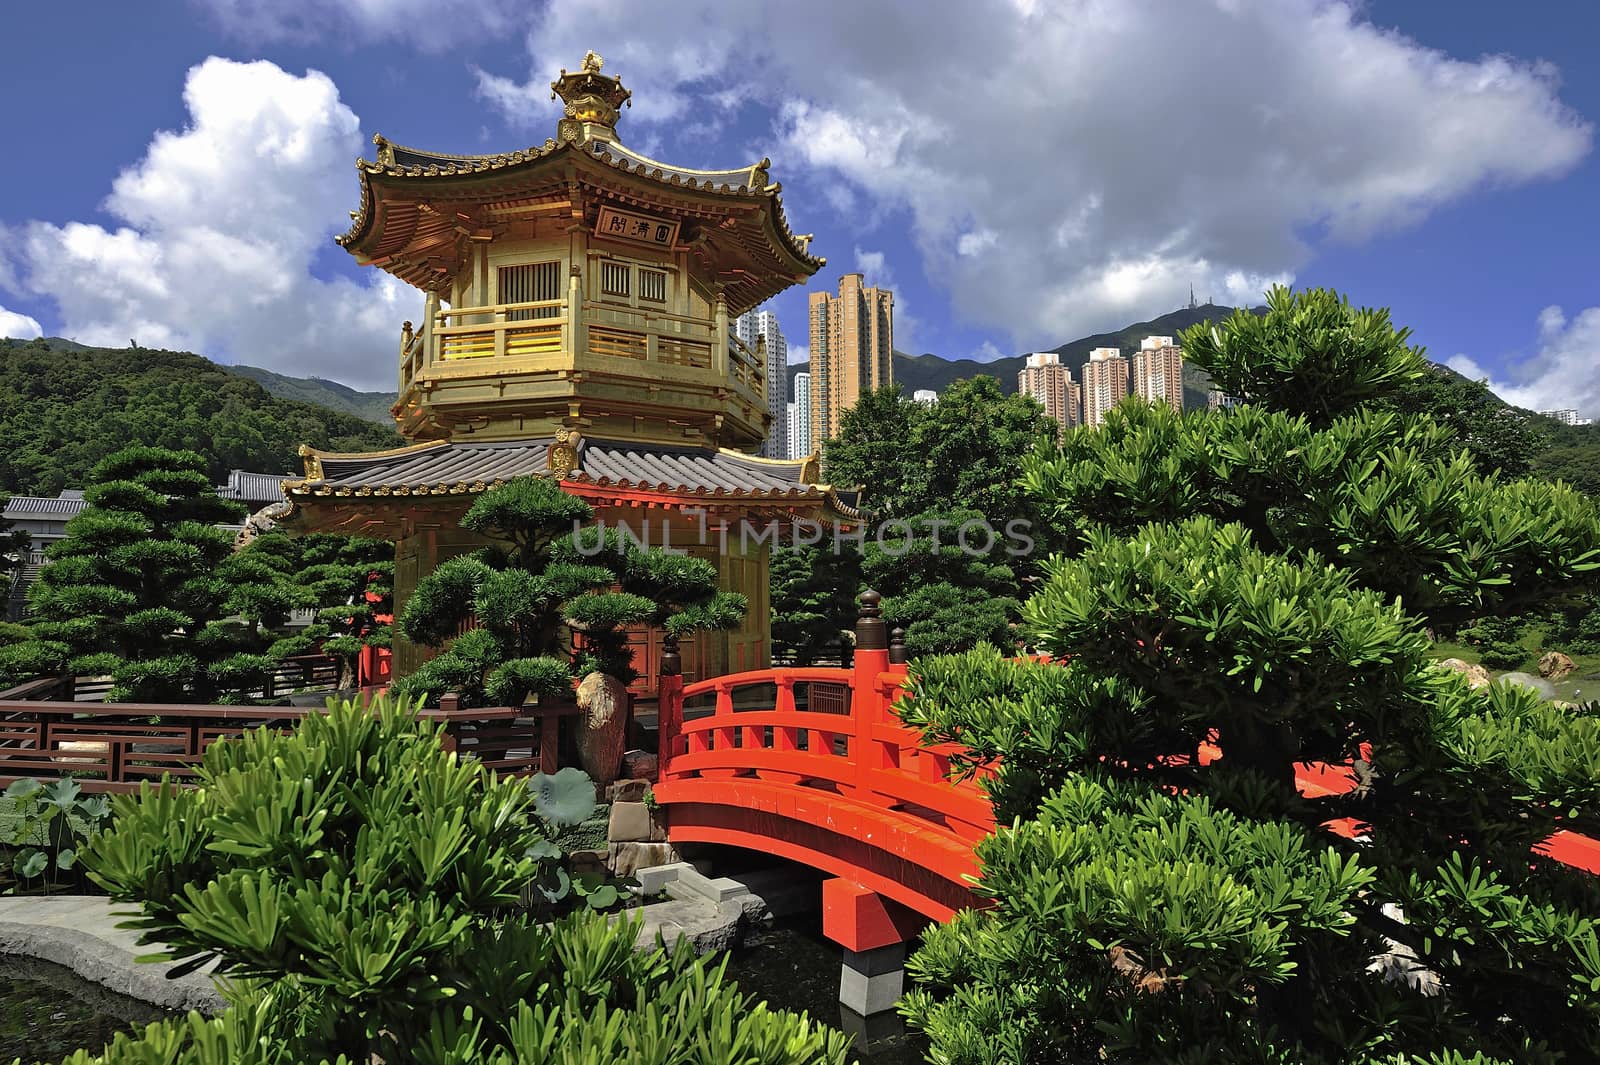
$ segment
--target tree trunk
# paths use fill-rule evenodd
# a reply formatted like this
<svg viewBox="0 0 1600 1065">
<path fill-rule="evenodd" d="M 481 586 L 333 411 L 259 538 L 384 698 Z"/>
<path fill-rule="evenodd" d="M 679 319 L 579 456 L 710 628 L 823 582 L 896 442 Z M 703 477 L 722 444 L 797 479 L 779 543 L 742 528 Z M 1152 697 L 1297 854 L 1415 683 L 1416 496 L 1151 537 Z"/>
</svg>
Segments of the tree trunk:
<svg viewBox="0 0 1600 1065">
<path fill-rule="evenodd" d="M 615 780 L 620 770 L 625 749 L 628 720 L 629 696 L 625 685 L 615 678 L 595 671 L 585 676 L 577 688 L 579 758 L 583 769 L 596 783 L 606 784 Z"/>
</svg>

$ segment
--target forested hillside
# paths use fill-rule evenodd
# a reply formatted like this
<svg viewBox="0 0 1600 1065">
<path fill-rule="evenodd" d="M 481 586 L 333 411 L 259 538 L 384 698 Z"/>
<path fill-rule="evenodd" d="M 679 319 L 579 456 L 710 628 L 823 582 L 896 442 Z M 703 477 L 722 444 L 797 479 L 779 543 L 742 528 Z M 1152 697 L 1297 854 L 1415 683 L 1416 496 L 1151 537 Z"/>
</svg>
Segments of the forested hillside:
<svg viewBox="0 0 1600 1065">
<path fill-rule="evenodd" d="M 372 392 L 360 391 L 335 381 L 319 378 L 299 378 L 286 376 L 263 368 L 246 365 L 228 365 L 221 368 L 256 382 L 276 397 L 314 405 L 334 411 L 351 414 L 383 426 L 393 425 L 390 409 L 397 399 L 396 392 Z"/>
<path fill-rule="evenodd" d="M 194 354 L 141 348 L 101 349 L 54 339 L 0 341 L 0 492 L 53 495 L 63 488 L 83 485 L 88 470 L 100 459 L 132 443 L 197 451 L 207 458 L 210 474 L 220 483 L 231 468 L 290 473 L 302 469 L 296 451 L 301 443 L 339 450 L 363 450 L 397 446 L 398 434 L 356 416 L 271 396 L 262 386 Z"/>
</svg>

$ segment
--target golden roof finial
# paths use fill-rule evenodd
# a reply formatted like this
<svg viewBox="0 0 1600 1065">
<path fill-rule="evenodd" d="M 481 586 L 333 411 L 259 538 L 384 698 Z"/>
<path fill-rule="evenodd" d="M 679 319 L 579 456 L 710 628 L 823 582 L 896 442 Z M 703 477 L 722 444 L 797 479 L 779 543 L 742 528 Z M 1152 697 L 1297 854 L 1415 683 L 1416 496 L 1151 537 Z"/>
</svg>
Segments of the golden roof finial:
<svg viewBox="0 0 1600 1065">
<path fill-rule="evenodd" d="M 562 67 L 560 76 L 551 85 L 553 98 L 558 96 L 566 103 L 565 118 L 558 124 L 557 137 L 559 141 L 585 142 L 592 137 L 607 139 L 614 137 L 614 127 L 623 106 L 631 106 L 631 92 L 623 87 L 619 78 L 602 74 L 603 58 L 592 49 L 585 54 L 580 71 L 569 73 Z"/>
</svg>

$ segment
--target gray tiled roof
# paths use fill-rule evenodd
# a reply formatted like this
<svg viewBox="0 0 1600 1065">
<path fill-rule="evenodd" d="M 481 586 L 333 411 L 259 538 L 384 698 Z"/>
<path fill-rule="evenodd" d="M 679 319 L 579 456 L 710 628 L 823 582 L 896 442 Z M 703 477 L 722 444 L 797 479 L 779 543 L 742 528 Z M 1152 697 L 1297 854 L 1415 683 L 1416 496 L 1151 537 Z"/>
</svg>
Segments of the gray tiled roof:
<svg viewBox="0 0 1600 1065">
<path fill-rule="evenodd" d="M 4 509 L 3 518 L 8 519 L 29 516 L 58 516 L 70 518 L 81 512 L 88 505 L 79 493 L 72 496 L 48 497 L 14 496 L 8 501 Z"/>
<path fill-rule="evenodd" d="M 228 483 L 218 488 L 218 495 L 225 498 L 263 505 L 284 500 L 282 485 L 287 475 L 262 473 L 238 470 L 229 472 Z"/>
<path fill-rule="evenodd" d="M 787 496 L 820 496 L 826 489 L 802 479 L 805 461 L 779 462 L 760 460 L 730 452 L 696 448 L 676 448 L 601 440 L 582 440 L 577 465 L 567 479 L 609 486 L 646 488 L 684 494 Z M 313 494 L 322 489 L 340 490 L 481 491 L 483 487 L 519 476 L 548 474 L 549 437 L 481 443 L 446 443 L 392 455 L 323 457 L 320 461 L 324 478 L 290 486 L 294 494 Z"/>
</svg>

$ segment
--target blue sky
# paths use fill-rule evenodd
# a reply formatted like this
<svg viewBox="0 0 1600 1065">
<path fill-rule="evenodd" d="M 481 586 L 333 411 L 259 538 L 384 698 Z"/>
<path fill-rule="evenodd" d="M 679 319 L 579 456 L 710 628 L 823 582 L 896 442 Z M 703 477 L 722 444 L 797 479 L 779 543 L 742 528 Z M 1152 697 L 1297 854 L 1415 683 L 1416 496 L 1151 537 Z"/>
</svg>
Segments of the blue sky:
<svg viewBox="0 0 1600 1065">
<path fill-rule="evenodd" d="M 6 174 L 0 197 L 0 334 L 66 334 L 87 341 L 171 346 L 371 388 L 391 388 L 399 321 L 417 316 L 421 296 L 353 263 L 330 241 L 357 202 L 353 160 L 378 130 L 397 142 L 462 153 L 542 143 L 559 117 L 547 83 L 592 46 L 636 93 L 618 131 L 636 149 L 687 166 L 731 166 L 769 155 L 792 223 L 829 262 L 812 284 L 830 288 L 849 269 L 897 289 L 899 348 L 979 359 L 1045 347 L 1174 309 L 1195 289 L 1224 303 L 1252 303 L 1274 278 L 1339 288 L 1361 303 L 1390 306 L 1435 358 L 1484 377 L 1519 403 L 1600 411 L 1600 178 L 1591 125 L 1600 115 L 1600 73 L 1585 45 L 1600 37 L 1600 5 L 1581 2 L 1242 0 L 875 0 L 801 5 L 474 0 L 170 1 L 150 4 L 30 5 L 8 15 Z M 805 351 L 803 290 L 776 301 L 795 352 Z"/>
</svg>

